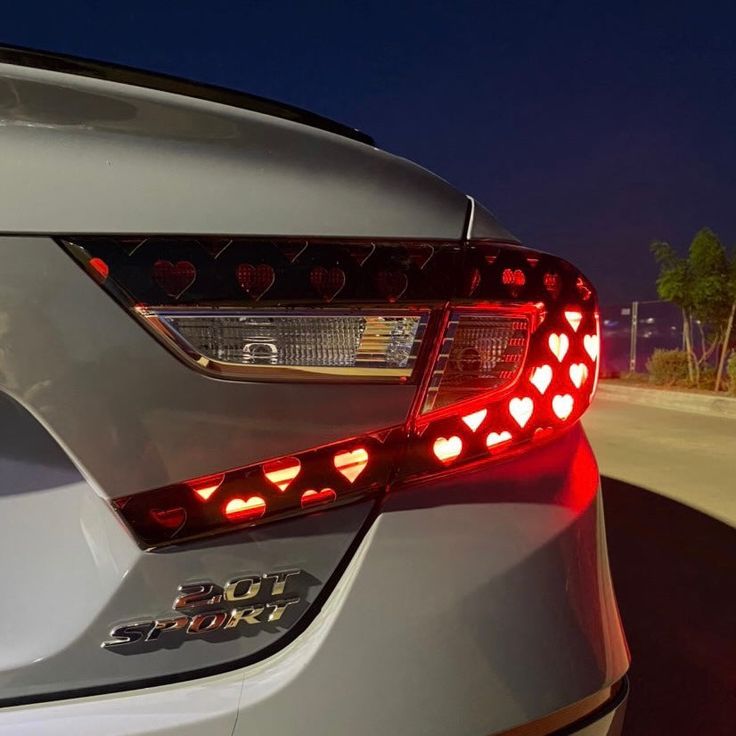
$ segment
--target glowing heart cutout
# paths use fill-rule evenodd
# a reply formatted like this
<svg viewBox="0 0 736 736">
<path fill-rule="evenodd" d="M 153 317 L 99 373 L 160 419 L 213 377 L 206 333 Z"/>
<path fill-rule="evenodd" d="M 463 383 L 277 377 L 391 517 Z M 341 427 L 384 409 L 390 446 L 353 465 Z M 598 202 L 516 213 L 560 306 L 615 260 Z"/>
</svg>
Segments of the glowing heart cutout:
<svg viewBox="0 0 736 736">
<path fill-rule="evenodd" d="M 336 500 L 336 494 L 334 490 L 329 488 L 325 488 L 319 491 L 313 490 L 305 490 L 301 497 L 301 506 L 304 508 L 331 503 Z"/>
<path fill-rule="evenodd" d="M 239 498 L 235 498 L 230 500 L 225 507 L 225 514 L 228 519 L 235 521 L 253 521 L 263 516 L 266 510 L 266 503 L 260 496 L 251 496 L 246 500 Z"/>
<path fill-rule="evenodd" d="M 493 431 L 487 436 L 486 440 L 486 444 L 489 449 L 505 443 L 511 441 L 512 435 L 507 431 L 503 431 L 499 433 Z"/>
<path fill-rule="evenodd" d="M 515 397 L 509 403 L 509 412 L 518 425 L 522 428 L 525 426 L 531 417 L 534 409 L 534 404 L 531 398 L 527 397 L 521 398 Z"/>
<path fill-rule="evenodd" d="M 351 451 L 346 451 L 338 453 L 334 456 L 333 460 L 335 468 L 352 484 L 363 471 L 367 465 L 369 456 L 365 448 L 358 448 Z"/>
<path fill-rule="evenodd" d="M 484 409 L 462 417 L 462 420 L 474 433 L 487 417 L 487 409 Z"/>
<path fill-rule="evenodd" d="M 569 375 L 572 382 L 576 388 L 580 388 L 587 379 L 588 375 L 588 367 L 583 363 L 572 363 L 569 368 Z"/>
<path fill-rule="evenodd" d="M 266 478 L 283 492 L 285 491 L 295 478 L 299 475 L 301 468 L 301 464 L 298 458 L 292 457 L 286 457 L 270 462 L 263 465 L 263 471 Z"/>
<path fill-rule="evenodd" d="M 536 387 L 540 394 L 544 394 L 551 382 L 553 376 L 552 369 L 548 364 L 535 368 L 530 377 L 530 382 Z"/>
<path fill-rule="evenodd" d="M 450 438 L 438 437 L 433 444 L 433 451 L 438 460 L 444 464 L 448 464 L 455 460 L 461 454 L 463 445 L 461 438 L 457 436 L 451 436 Z"/>
<path fill-rule="evenodd" d="M 599 352 L 600 342 L 599 338 L 597 334 L 593 334 L 589 335 L 585 335 L 583 341 L 585 350 L 593 361 L 597 360 Z"/>
<path fill-rule="evenodd" d="M 553 333 L 549 335 L 548 341 L 548 345 L 552 353 L 557 357 L 558 361 L 562 362 L 569 349 L 569 339 L 566 334 L 563 333 L 559 334 Z"/>
<path fill-rule="evenodd" d="M 568 394 L 563 395 L 554 395 L 552 402 L 552 408 L 555 414 L 560 420 L 564 420 L 568 418 L 572 412 L 574 404 L 572 396 Z"/>
<path fill-rule="evenodd" d="M 564 314 L 566 319 L 572 328 L 574 332 L 577 332 L 581 323 L 583 316 L 581 312 L 577 311 L 565 311 Z"/>
<path fill-rule="evenodd" d="M 197 495 L 203 501 L 207 501 L 221 486 L 225 479 L 225 473 L 205 477 L 193 481 L 189 481 L 187 484 Z"/>
</svg>

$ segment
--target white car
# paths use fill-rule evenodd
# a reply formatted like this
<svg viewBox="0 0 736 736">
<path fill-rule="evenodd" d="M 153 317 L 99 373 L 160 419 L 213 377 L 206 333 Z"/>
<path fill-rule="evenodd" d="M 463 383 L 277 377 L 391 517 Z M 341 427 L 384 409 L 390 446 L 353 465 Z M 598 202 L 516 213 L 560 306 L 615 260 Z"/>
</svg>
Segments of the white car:
<svg viewBox="0 0 736 736">
<path fill-rule="evenodd" d="M 621 732 L 629 658 L 609 576 L 597 465 L 579 422 L 595 391 L 600 353 L 596 294 L 584 275 L 562 259 L 524 247 L 482 206 L 423 168 L 376 148 L 370 137 L 305 111 L 239 93 L 45 53 L 0 49 L 0 532 L 4 595 L 0 600 L 0 735 L 176 736 L 325 735 L 477 736 Z"/>
</svg>

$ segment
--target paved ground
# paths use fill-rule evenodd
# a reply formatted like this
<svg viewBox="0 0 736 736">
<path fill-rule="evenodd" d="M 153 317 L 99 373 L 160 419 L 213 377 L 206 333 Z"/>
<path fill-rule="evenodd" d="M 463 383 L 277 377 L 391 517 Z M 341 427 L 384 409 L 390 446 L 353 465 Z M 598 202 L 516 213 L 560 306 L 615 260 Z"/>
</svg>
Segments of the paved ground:
<svg viewBox="0 0 736 736">
<path fill-rule="evenodd" d="M 736 421 L 707 417 L 598 399 L 584 421 L 601 466 L 610 560 L 616 592 L 632 656 L 631 689 L 623 736 L 690 735 L 730 736 L 736 732 L 736 527 Z"/>
<path fill-rule="evenodd" d="M 598 398 L 585 416 L 584 424 L 599 461 L 601 474 L 660 493 L 736 526 L 736 421 L 728 418 L 714 417 L 624 403 Z"/>
</svg>

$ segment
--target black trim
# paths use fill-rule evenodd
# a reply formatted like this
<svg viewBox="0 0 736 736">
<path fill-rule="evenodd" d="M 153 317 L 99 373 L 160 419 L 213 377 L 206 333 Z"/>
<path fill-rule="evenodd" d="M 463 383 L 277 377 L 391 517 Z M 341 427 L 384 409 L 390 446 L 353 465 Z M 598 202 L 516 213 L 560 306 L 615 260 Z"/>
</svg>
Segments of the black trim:
<svg viewBox="0 0 736 736">
<path fill-rule="evenodd" d="M 624 677 L 619 681 L 617 690 L 611 698 L 582 718 L 562 728 L 551 733 L 549 736 L 573 736 L 581 731 L 588 726 L 593 725 L 624 705 L 628 697 L 630 688 L 628 675 L 624 675 Z"/>
<path fill-rule="evenodd" d="M 302 124 L 342 136 L 375 147 L 375 140 L 365 133 L 330 119 L 294 106 L 243 92 L 159 73 L 154 73 L 126 66 L 97 61 L 79 57 L 1 44 L 0 49 L 0 63 L 42 69 L 115 82 L 209 101 L 256 112 Z"/>
<path fill-rule="evenodd" d="M 225 673 L 245 667 L 268 658 L 288 645 L 307 629 L 337 585 L 368 531 L 374 523 L 381 511 L 381 504 L 377 499 L 360 529 L 335 568 L 331 576 L 324 584 L 314 601 L 296 623 L 276 641 L 255 653 L 226 662 L 197 669 L 142 679 L 91 687 L 8 698 L 0 698 L 0 708 L 39 703 L 53 703 L 62 700 L 116 693 L 126 693 L 146 688 L 173 684 Z"/>
</svg>

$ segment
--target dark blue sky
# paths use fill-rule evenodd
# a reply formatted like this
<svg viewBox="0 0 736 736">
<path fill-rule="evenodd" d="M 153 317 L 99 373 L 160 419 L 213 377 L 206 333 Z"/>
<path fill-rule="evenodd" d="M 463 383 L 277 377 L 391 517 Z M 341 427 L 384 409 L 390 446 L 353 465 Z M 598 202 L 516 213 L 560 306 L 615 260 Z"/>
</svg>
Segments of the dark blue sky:
<svg viewBox="0 0 736 736">
<path fill-rule="evenodd" d="M 678 2 L 605 3 L 539 0 L 535 2 L 436 2 L 432 0 L 390 2 L 235 0 L 229 2 L 177 0 L 165 3 L 17 3 L 3 11 L 1 37 L 7 42 L 102 59 L 228 86 L 299 105 L 368 131 L 383 148 L 416 160 L 482 201 L 528 244 L 565 255 L 590 274 L 606 302 L 653 297 L 655 270 L 647 249 L 651 239 L 664 238 L 684 248 L 698 228 L 709 224 L 728 244 L 736 243 L 736 10 L 732 3 Z"/>
</svg>

